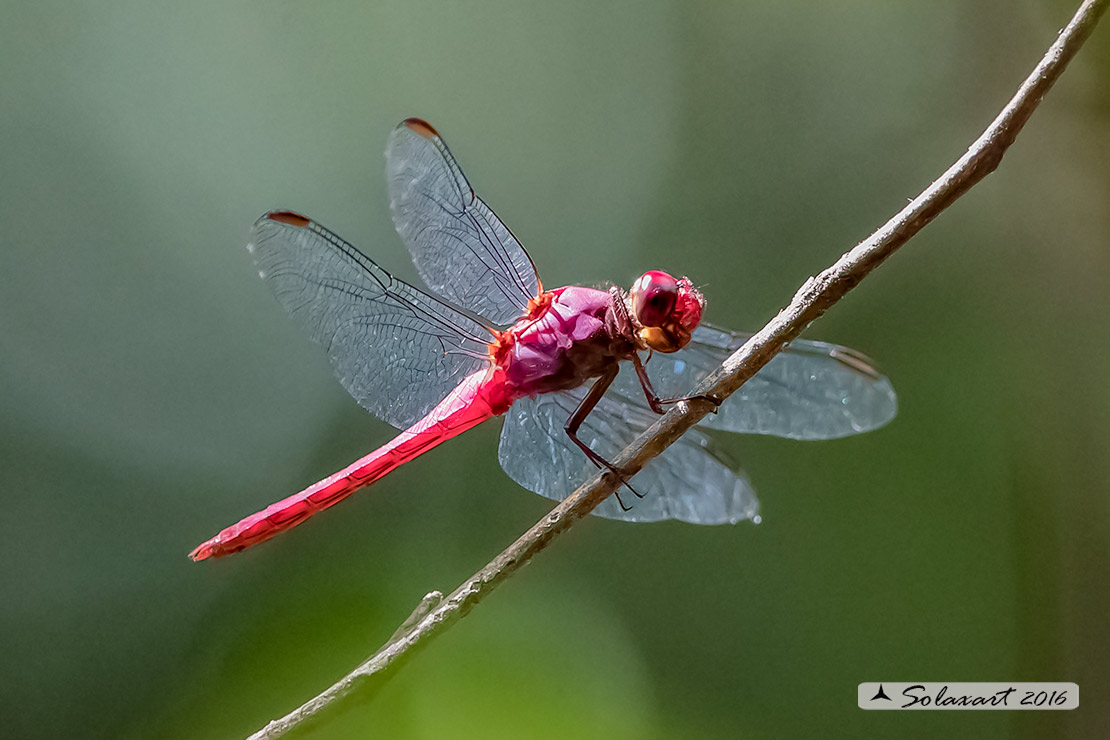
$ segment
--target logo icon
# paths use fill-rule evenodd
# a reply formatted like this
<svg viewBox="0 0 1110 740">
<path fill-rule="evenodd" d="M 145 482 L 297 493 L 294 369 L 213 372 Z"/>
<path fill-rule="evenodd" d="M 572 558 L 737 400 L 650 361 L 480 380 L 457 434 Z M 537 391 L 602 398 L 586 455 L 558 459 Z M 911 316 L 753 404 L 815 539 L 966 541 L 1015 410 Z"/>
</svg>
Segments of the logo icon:
<svg viewBox="0 0 1110 740">
<path fill-rule="evenodd" d="M 883 688 L 882 682 L 880 684 L 877 692 L 871 699 L 871 701 L 882 699 L 888 701 L 892 701 L 889 696 L 887 696 Z"/>
</svg>

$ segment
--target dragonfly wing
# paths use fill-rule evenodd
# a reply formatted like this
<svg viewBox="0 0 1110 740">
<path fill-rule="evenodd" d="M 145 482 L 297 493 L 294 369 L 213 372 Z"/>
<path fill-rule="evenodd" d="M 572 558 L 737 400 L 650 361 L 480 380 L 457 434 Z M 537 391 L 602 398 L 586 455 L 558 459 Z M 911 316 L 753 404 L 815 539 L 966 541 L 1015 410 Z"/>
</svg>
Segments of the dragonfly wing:
<svg viewBox="0 0 1110 740">
<path fill-rule="evenodd" d="M 479 321 L 390 275 L 350 244 L 318 224 L 292 212 L 276 211 L 262 215 L 253 226 L 250 250 L 264 280 L 270 285 L 282 306 L 308 330 L 313 340 L 323 345 L 343 386 L 362 406 L 393 426 L 406 428 L 426 414 L 467 376 L 488 364 L 489 329 Z"/>
<path fill-rule="evenodd" d="M 497 324 L 508 325 L 527 313 L 528 303 L 539 294 L 539 282 L 532 260 L 511 232 L 475 193 L 443 140 L 429 124 L 418 119 L 407 119 L 391 133 L 386 149 L 387 175 L 391 209 L 396 229 L 410 250 L 416 267 L 425 283 L 437 294 Z"/>
<path fill-rule="evenodd" d="M 867 357 L 846 347 L 817 341 L 796 340 L 723 403 L 717 413 L 706 416 L 699 426 L 735 432 L 765 434 L 801 440 L 831 439 L 864 432 L 883 426 L 895 416 L 897 409 L 896 395 L 888 379 L 878 371 Z M 664 398 L 683 397 L 751 336 L 703 325 L 696 329 L 687 347 L 673 354 L 654 354 L 646 365 L 657 394 Z M 625 367 L 616 380 L 612 390 L 627 400 L 646 409 L 643 391 L 633 369 Z"/>
<path fill-rule="evenodd" d="M 644 498 L 637 498 L 627 491 L 620 492 L 629 510 L 624 510 L 614 495 L 606 499 L 592 512 L 603 517 L 634 522 L 644 522 L 674 519 L 699 524 L 723 524 L 758 518 L 758 504 L 748 479 L 725 462 L 705 434 L 693 429 L 644 467 L 631 483 Z M 564 432 L 564 424 L 588 391 L 581 389 L 520 399 L 506 412 L 499 449 L 499 463 L 519 485 L 554 500 L 562 500 L 598 471 Z M 608 460 L 613 458 L 658 417 L 646 409 L 606 396 L 592 411 L 578 432 L 579 438 Z"/>
</svg>

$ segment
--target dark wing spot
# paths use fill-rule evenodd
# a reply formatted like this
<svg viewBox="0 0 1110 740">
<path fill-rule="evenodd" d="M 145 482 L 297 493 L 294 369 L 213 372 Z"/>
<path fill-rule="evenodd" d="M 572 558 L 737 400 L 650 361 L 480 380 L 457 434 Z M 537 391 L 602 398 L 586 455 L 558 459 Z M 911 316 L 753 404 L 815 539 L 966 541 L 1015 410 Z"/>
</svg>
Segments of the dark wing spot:
<svg viewBox="0 0 1110 740">
<path fill-rule="evenodd" d="M 414 132 L 423 137 L 428 139 L 439 136 L 435 128 L 421 118 L 411 117 L 404 120 L 401 125 L 407 127 Z"/>
<path fill-rule="evenodd" d="M 882 376 L 871 359 L 861 353 L 846 347 L 837 346 L 832 349 L 829 354 L 831 358 L 852 369 L 874 380 L 880 380 Z"/>
<path fill-rule="evenodd" d="M 311 222 L 309 219 L 299 214 L 289 211 L 275 211 L 267 214 L 267 219 L 297 227 L 307 227 Z"/>
</svg>

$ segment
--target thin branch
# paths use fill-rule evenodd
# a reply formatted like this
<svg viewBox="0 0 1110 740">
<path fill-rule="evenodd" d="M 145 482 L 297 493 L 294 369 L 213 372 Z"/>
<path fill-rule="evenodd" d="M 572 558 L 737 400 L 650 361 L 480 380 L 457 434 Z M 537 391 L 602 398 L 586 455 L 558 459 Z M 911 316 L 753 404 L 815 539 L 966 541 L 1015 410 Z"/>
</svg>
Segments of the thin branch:
<svg viewBox="0 0 1110 740">
<path fill-rule="evenodd" d="M 692 393 L 724 400 L 891 254 L 996 167 L 1034 110 L 1095 26 L 1110 0 L 1086 0 L 1005 108 L 959 160 L 893 218 L 822 273 L 805 281 L 789 305 L 731 356 Z M 621 484 L 615 475 L 606 472 L 581 486 L 498 556 L 441 601 L 437 592 L 430 593 L 386 644 L 336 684 L 286 716 L 269 723 L 247 740 L 272 740 L 318 716 L 321 711 L 357 690 L 365 693 L 394 671 L 385 671 L 458 620 L 499 584 L 578 520 L 584 517 Z M 614 464 L 631 476 L 715 408 L 707 399 L 679 403 L 614 459 Z"/>
</svg>

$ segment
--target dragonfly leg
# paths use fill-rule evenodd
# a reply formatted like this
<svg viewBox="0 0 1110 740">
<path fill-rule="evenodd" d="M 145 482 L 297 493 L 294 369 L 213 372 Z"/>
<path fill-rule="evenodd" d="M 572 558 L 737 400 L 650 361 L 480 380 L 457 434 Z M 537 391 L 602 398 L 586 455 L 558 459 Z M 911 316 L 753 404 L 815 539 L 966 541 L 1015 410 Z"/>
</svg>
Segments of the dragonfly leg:
<svg viewBox="0 0 1110 740">
<path fill-rule="evenodd" d="M 621 498 L 619 490 L 614 492 L 614 494 L 622 511 L 626 512 L 631 511 L 632 507 L 625 504 Z M 627 485 L 627 483 L 624 484 Z"/>
<path fill-rule="evenodd" d="M 644 497 L 632 487 L 623 472 L 577 437 L 577 433 L 584 421 L 600 400 L 619 372 L 619 366 L 614 364 L 612 369 L 598 379 L 576 409 L 568 419 L 564 429 L 569 438 L 578 446 L 592 463 L 600 469 L 606 469 L 615 474 L 624 486 L 639 498 Z M 618 501 L 624 510 L 629 510 L 620 499 L 618 493 Z"/>
<path fill-rule="evenodd" d="M 689 401 L 697 399 L 708 401 L 714 405 L 712 412 L 716 414 L 722 400 L 703 394 L 667 399 L 660 398 L 653 388 L 644 363 L 640 358 L 638 353 L 633 353 L 632 358 L 636 373 L 650 408 L 657 414 L 663 414 L 665 410 L 662 406 L 684 401 Z"/>
</svg>

